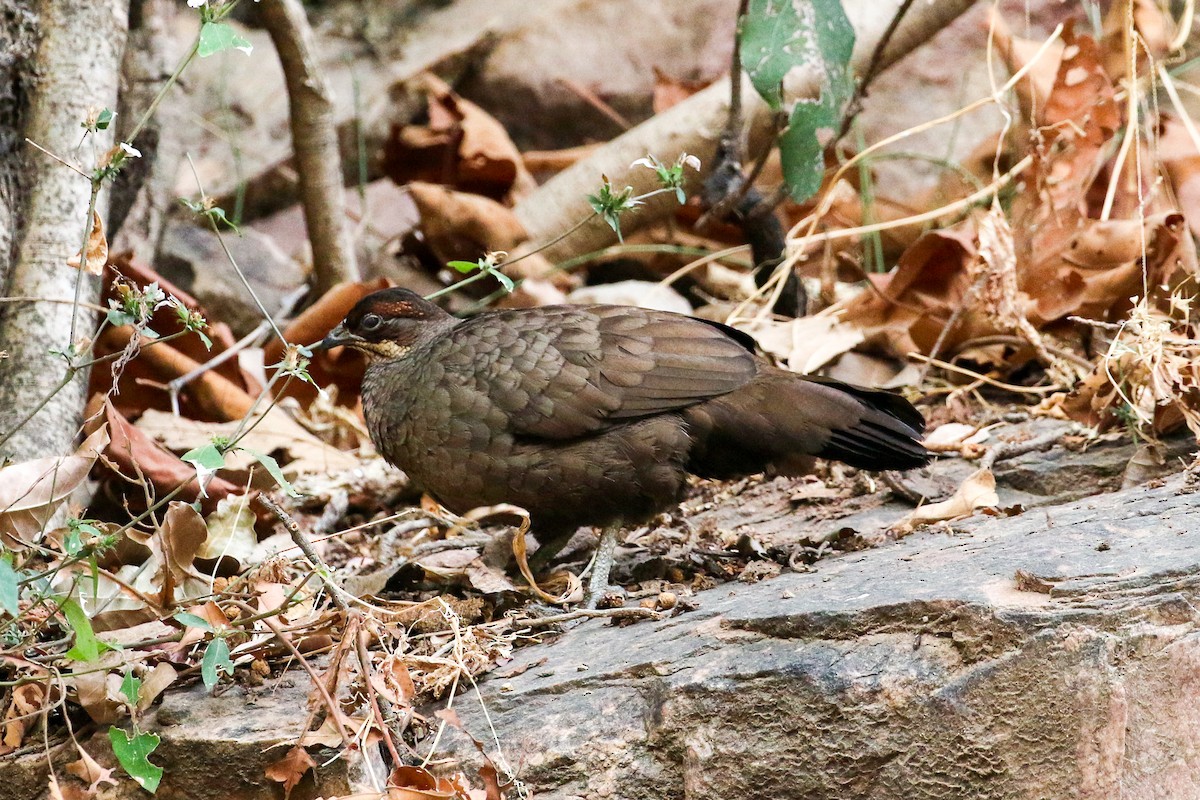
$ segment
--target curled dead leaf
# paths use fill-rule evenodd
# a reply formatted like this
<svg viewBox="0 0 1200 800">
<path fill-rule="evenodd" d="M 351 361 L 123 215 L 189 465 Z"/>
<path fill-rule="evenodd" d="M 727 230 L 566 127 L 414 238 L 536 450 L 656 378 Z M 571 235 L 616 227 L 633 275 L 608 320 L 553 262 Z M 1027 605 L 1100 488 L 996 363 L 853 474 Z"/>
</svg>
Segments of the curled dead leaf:
<svg viewBox="0 0 1200 800">
<path fill-rule="evenodd" d="M 459 795 L 459 788 L 447 778 L 436 776 L 424 768 L 413 766 L 399 766 L 394 769 L 388 780 L 387 800 L 449 800 Z"/>
<path fill-rule="evenodd" d="M 80 269 L 82 264 L 84 270 L 89 274 L 95 276 L 100 276 L 103 272 L 108 259 L 109 248 L 105 235 L 102 217 L 98 211 L 93 211 L 94 216 L 86 247 L 86 257 L 80 257 L 85 254 L 76 254 L 67 259 L 67 265 L 76 269 Z"/>
<path fill-rule="evenodd" d="M 920 524 L 958 519 L 972 515 L 978 509 L 999 506 L 999 498 L 996 492 L 996 483 L 992 470 L 984 468 L 975 472 L 966 478 L 955 493 L 947 500 L 922 506 L 916 509 L 901 521 L 898 527 L 910 530 Z"/>
<path fill-rule="evenodd" d="M 117 780 L 112 777 L 113 769 L 103 767 L 88 753 L 81 746 L 78 750 L 81 758 L 66 765 L 66 771 L 88 785 L 88 793 L 97 793 L 101 784 L 107 784 L 113 786 L 117 786 Z"/>
</svg>

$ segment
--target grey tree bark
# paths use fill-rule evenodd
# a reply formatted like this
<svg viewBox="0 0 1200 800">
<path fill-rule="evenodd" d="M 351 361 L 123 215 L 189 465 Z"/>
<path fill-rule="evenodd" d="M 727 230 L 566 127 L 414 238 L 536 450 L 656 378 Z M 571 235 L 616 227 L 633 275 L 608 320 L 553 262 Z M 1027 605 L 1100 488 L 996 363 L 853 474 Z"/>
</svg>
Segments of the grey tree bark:
<svg viewBox="0 0 1200 800">
<path fill-rule="evenodd" d="M 36 3 L 10 2 L 1 14 L 7 27 L 15 15 L 35 15 L 39 40 L 29 60 L 10 69 L 25 93 L 23 110 L 3 134 L 14 146 L 0 149 L 0 174 L 18 176 L 0 186 L 0 220 L 19 221 L 9 245 L 0 238 L 0 272 L 6 296 L 32 299 L 6 303 L 0 313 L 0 350 L 8 354 L 0 364 L 0 438 L 8 437 L 0 453 L 20 461 L 70 451 L 85 403 L 86 375 L 81 373 L 52 397 L 33 418 L 16 430 L 18 423 L 49 396 L 66 375 L 64 362 L 48 350 L 68 347 L 78 272 L 65 262 L 79 250 L 88 216 L 90 181 L 22 141 L 26 138 L 89 171 L 111 144 L 111 133 L 98 135 L 78 150 L 88 108 L 115 108 L 128 15 L 128 0 L 41 0 Z M 81 299 L 94 303 L 98 299 L 99 280 L 84 274 Z M 80 310 L 79 335 L 92 332 L 94 314 Z M 100 193 L 99 213 L 106 217 L 105 192 Z"/>
</svg>

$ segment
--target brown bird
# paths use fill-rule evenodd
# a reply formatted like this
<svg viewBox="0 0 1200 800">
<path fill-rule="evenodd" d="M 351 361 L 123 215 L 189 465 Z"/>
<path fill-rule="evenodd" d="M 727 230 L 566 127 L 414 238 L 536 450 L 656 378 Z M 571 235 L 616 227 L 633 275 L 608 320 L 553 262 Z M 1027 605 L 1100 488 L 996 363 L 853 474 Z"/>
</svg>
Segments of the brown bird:
<svg viewBox="0 0 1200 800">
<path fill-rule="evenodd" d="M 563 542 L 581 525 L 607 526 L 591 584 L 592 593 L 605 588 L 617 530 L 622 524 L 642 522 L 682 500 L 689 473 L 710 478 L 730 478 L 767 471 L 791 474 L 808 470 L 815 455 L 869 470 L 903 470 L 925 465 L 931 456 L 919 441 L 925 423 L 920 413 L 900 395 L 787 372 L 754 355 L 749 337 L 729 327 L 681 315 L 626 306 L 557 306 L 486 312 L 462 321 L 411 291 L 395 287 L 364 297 L 317 347 L 347 346 L 364 352 L 370 361 L 362 385 L 363 408 L 370 435 L 381 454 L 456 514 L 496 503 L 513 503 L 528 510 L 539 542 Z"/>
</svg>

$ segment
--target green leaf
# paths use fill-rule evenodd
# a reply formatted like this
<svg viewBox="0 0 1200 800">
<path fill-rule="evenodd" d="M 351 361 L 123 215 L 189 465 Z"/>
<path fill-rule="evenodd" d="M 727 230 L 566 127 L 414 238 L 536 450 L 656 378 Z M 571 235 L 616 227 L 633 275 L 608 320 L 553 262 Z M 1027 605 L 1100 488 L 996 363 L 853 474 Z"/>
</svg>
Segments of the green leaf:
<svg viewBox="0 0 1200 800">
<path fill-rule="evenodd" d="M 219 682 L 218 670 L 222 671 L 229 675 L 233 674 L 234 666 L 230 657 L 230 651 L 224 637 L 218 636 L 207 645 L 202 661 L 201 672 L 203 683 L 210 692 Z"/>
<path fill-rule="evenodd" d="M 150 762 L 147 758 L 159 747 L 160 739 L 155 733 L 141 732 L 132 736 L 114 725 L 108 732 L 113 751 L 124 770 L 148 792 L 155 793 L 159 785 L 163 772 L 162 768 Z"/>
<path fill-rule="evenodd" d="M 186 612 L 180 612 L 171 617 L 184 626 L 198 628 L 205 631 L 212 632 L 215 630 L 208 621 L 197 615 Z"/>
<path fill-rule="evenodd" d="M 207 476 L 214 473 L 225 465 L 224 454 L 215 442 L 210 442 L 209 444 L 190 450 L 181 457 L 184 462 L 191 463 L 196 470 L 198 479 L 203 491 L 203 487 Z"/>
<path fill-rule="evenodd" d="M 4 553 L 0 558 L 0 609 L 6 612 L 14 618 L 19 616 L 19 594 L 20 590 L 18 573 L 13 569 L 11 553 Z"/>
<path fill-rule="evenodd" d="M 812 196 L 818 190 L 824 171 L 824 150 L 830 135 L 836 133 L 844 104 L 852 97 L 854 88 L 849 63 L 855 40 L 854 31 L 838 0 L 812 0 L 805 2 L 790 0 L 750 0 L 746 16 L 740 22 L 741 62 L 756 90 L 773 109 L 783 111 L 783 82 L 789 72 L 796 68 L 822 75 L 820 99 L 798 99 L 789 114 L 789 124 L 779 141 L 784 177 L 793 198 L 800 201 Z"/>
<path fill-rule="evenodd" d="M 481 262 L 472 262 L 457 260 L 447 262 L 447 266 L 451 267 L 462 273 L 469 273 L 484 267 Z"/>
<path fill-rule="evenodd" d="M 261 453 L 249 448 L 243 447 L 237 448 L 243 451 L 255 458 L 268 472 L 276 481 L 289 497 L 297 498 L 302 496 L 290 483 L 283 474 L 275 458 L 269 455 Z"/>
<path fill-rule="evenodd" d="M 207 21 L 202 24 L 200 33 L 197 54 L 202 58 L 231 49 L 237 49 L 249 55 L 253 49 L 250 42 L 238 35 L 232 26 L 226 23 Z"/>
<path fill-rule="evenodd" d="M 111 649 L 97 639 L 89 619 L 83 609 L 76 601 L 69 599 L 62 603 L 61 609 L 75 635 L 75 644 L 66 654 L 66 658 L 77 661 L 93 661 L 99 659 L 102 649 Z"/>
<path fill-rule="evenodd" d="M 500 283 L 507 292 L 511 293 L 515 287 L 513 280 L 497 269 L 488 269 L 488 273 Z"/>
<path fill-rule="evenodd" d="M 107 311 L 107 319 L 109 323 L 115 327 L 133 325 L 137 322 L 137 318 L 133 315 L 123 310 L 114 308 Z"/>
<path fill-rule="evenodd" d="M 218 224 L 224 224 L 240 235 L 240 231 L 237 225 L 228 218 L 224 209 L 218 206 L 215 206 L 207 211 L 207 215 Z"/>
<path fill-rule="evenodd" d="M 140 693 L 142 681 L 134 675 L 132 671 L 128 671 L 125 675 L 120 688 L 122 694 L 131 708 L 136 707 L 140 699 Z"/>
<path fill-rule="evenodd" d="M 111 123 L 115 115 L 113 111 L 106 107 L 98 114 L 95 126 L 96 130 L 106 130 Z"/>
</svg>

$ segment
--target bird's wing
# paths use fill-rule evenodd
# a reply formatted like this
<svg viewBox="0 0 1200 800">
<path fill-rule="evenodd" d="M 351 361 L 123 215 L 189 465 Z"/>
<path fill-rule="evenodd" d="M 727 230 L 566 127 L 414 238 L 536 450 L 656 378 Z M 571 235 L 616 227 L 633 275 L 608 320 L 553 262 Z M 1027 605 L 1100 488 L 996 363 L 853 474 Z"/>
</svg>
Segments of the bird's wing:
<svg viewBox="0 0 1200 800">
<path fill-rule="evenodd" d="M 507 414 L 510 431 L 518 437 L 565 440 L 597 432 L 634 419 L 684 408 L 734 390 L 749 382 L 757 370 L 754 356 L 719 328 L 685 316 L 624 306 L 541 307 L 536 314 L 516 311 L 496 312 L 458 326 L 453 335 L 457 341 L 476 340 L 466 351 L 487 354 L 488 368 L 476 363 L 471 371 L 476 390 L 487 394 L 489 400 Z"/>
</svg>

